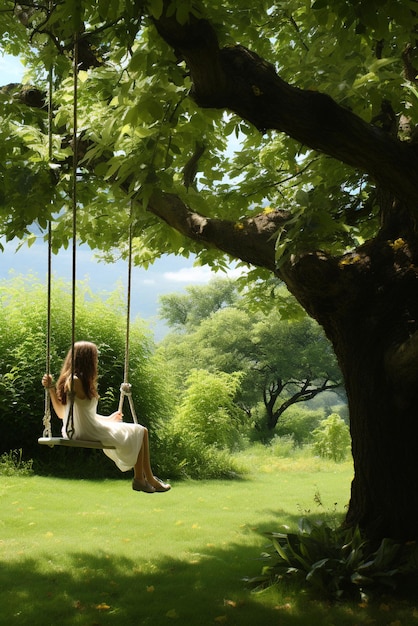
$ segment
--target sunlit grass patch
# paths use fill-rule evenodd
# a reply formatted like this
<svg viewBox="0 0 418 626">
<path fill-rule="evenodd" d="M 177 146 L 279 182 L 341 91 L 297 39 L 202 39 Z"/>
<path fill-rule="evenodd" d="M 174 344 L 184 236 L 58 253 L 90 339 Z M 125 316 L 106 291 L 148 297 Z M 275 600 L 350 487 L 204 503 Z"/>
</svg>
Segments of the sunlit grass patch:
<svg viewBox="0 0 418 626">
<path fill-rule="evenodd" d="M 352 459 L 336 464 L 334 461 L 313 455 L 311 447 L 307 446 L 293 448 L 291 453 L 280 454 L 280 447 L 276 448 L 259 444 L 237 453 L 234 457 L 239 465 L 248 473 L 260 472 L 269 474 L 273 474 L 281 471 L 299 473 L 300 472 L 310 472 L 314 473 L 323 471 L 327 472 L 344 471 L 352 471 Z"/>
</svg>

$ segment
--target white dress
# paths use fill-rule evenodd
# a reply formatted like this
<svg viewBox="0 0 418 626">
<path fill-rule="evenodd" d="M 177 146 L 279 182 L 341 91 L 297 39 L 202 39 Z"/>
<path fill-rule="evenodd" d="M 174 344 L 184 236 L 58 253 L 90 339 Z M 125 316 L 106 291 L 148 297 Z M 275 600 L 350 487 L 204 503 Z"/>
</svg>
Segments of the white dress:
<svg viewBox="0 0 418 626">
<path fill-rule="evenodd" d="M 127 471 L 135 465 L 142 445 L 145 428 L 138 424 L 112 421 L 107 417 L 96 414 L 98 398 L 90 398 L 80 399 L 75 397 L 73 409 L 74 438 L 89 441 L 100 441 L 106 445 L 112 445 L 116 449 L 103 449 L 104 453 L 113 460 L 121 471 Z M 68 438 L 66 431 L 67 422 L 70 411 L 69 402 L 66 406 L 62 430 L 62 437 Z"/>
</svg>

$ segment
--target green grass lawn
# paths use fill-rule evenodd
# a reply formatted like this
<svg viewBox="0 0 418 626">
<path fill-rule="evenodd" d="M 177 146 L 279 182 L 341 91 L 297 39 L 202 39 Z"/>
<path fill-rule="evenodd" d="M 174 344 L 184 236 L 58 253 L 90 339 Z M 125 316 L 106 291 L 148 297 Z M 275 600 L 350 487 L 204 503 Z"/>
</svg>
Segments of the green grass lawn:
<svg viewBox="0 0 418 626">
<path fill-rule="evenodd" d="M 294 526 L 302 515 L 341 516 L 348 500 L 352 471 L 350 463 L 337 465 L 311 458 L 279 459 L 246 454 L 239 459 L 252 470 L 243 480 L 200 482 L 188 481 L 175 483 L 170 493 L 149 495 L 132 491 L 128 474 L 126 480 L 82 481 L 38 477 L 0 476 L 0 624 L 37 626 L 78 624 L 94 626 L 112 624 L 119 626 L 207 625 L 268 626 L 339 626 L 361 624 L 396 626 L 418 624 L 418 613 L 413 606 L 381 600 L 374 606 L 343 605 L 335 607 L 310 599 L 306 594 L 282 589 L 255 594 L 245 588 L 241 578 L 260 574 L 261 564 L 258 559 L 266 541 L 262 533 L 285 524 Z M 316 505 L 319 494 L 323 507 Z"/>
</svg>

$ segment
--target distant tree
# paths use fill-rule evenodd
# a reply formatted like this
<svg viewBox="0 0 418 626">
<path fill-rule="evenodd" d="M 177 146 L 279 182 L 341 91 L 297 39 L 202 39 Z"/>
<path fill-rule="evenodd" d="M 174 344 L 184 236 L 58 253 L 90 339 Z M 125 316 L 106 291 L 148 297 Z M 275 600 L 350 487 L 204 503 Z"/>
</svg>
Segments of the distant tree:
<svg viewBox="0 0 418 626">
<path fill-rule="evenodd" d="M 253 341 L 258 361 L 255 369 L 257 373 L 258 385 L 263 391 L 263 398 L 267 413 L 267 425 L 270 430 L 276 426 L 281 416 L 289 407 L 297 403 L 307 402 L 323 392 L 341 387 L 341 375 L 330 344 L 320 327 L 311 318 L 291 321 L 283 320 L 271 312 L 266 318 L 255 324 L 253 331 Z"/>
<path fill-rule="evenodd" d="M 180 387 L 192 367 L 204 368 L 212 372 L 241 372 L 242 376 L 238 399 L 249 415 L 252 409 L 262 398 L 267 416 L 266 425 L 269 430 L 274 429 L 283 413 L 293 404 L 308 401 L 326 390 L 339 388 L 341 378 L 332 349 L 321 328 L 302 312 L 291 320 L 283 320 L 277 310 L 272 310 L 268 315 L 256 310 L 248 310 L 244 300 L 235 295 L 235 305 L 218 308 L 203 318 L 200 324 L 195 323 L 186 334 L 172 333 L 163 340 L 159 349 L 173 368 Z M 218 281 L 203 288 L 195 287 L 189 296 L 188 302 L 191 319 L 198 319 L 194 314 L 195 305 L 198 310 L 203 299 L 213 303 L 222 283 Z M 165 318 L 174 319 L 178 298 L 165 298 Z M 176 308 L 170 317 L 170 305 Z M 215 287 L 214 298 L 211 293 L 211 286 Z"/>
<path fill-rule="evenodd" d="M 190 286 L 186 287 L 186 294 L 175 293 L 159 296 L 160 305 L 159 312 L 160 317 L 164 319 L 170 327 L 176 330 L 186 330 L 197 326 L 205 319 L 215 312 L 224 307 L 232 305 L 238 299 L 237 285 L 233 280 L 216 278 L 211 280 L 209 284 L 204 286 Z"/>
</svg>

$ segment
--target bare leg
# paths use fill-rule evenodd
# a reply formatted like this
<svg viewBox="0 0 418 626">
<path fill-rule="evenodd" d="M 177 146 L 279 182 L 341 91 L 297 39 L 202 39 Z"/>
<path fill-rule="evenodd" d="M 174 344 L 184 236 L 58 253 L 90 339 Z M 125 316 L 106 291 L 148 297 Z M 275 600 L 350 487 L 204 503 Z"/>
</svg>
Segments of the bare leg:
<svg viewBox="0 0 418 626">
<path fill-rule="evenodd" d="M 144 435 L 142 444 L 138 454 L 137 461 L 134 467 L 134 477 L 132 482 L 132 486 L 135 491 L 142 491 L 148 493 L 154 493 L 155 489 L 146 479 L 145 475 L 149 467 L 149 460 L 145 460 L 147 455 L 149 458 L 148 443 L 148 432 L 146 428 L 144 431 Z"/>
<path fill-rule="evenodd" d="M 138 455 L 137 462 L 134 467 L 134 483 L 136 482 L 150 486 L 153 489 L 160 492 L 163 491 L 167 491 L 170 489 L 170 485 L 163 483 L 154 477 L 151 466 L 150 457 L 149 440 L 148 431 L 145 427 L 142 445 Z"/>
<path fill-rule="evenodd" d="M 149 440 L 148 431 L 146 428 L 144 435 L 143 443 L 142 447 L 143 453 L 143 469 L 146 479 L 150 484 L 154 486 L 154 478 L 151 466 L 150 457 Z"/>
<path fill-rule="evenodd" d="M 149 442 L 148 431 L 145 427 L 143 440 L 138 456 L 137 461 L 134 467 L 134 478 L 140 481 L 144 481 L 144 476 L 149 482 L 153 479 L 153 475 L 152 470 L 150 465 L 149 446 Z"/>
<path fill-rule="evenodd" d="M 140 450 L 138 454 L 137 461 L 134 467 L 134 478 L 140 481 L 144 481 L 144 448 L 142 443 Z"/>
</svg>

